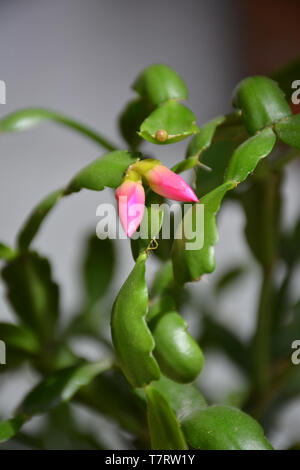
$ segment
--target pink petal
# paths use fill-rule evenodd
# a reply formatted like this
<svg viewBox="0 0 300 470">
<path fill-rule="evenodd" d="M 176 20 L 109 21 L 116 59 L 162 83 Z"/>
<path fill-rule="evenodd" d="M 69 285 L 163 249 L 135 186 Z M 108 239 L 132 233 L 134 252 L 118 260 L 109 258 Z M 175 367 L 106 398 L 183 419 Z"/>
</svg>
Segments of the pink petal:
<svg viewBox="0 0 300 470">
<path fill-rule="evenodd" d="M 127 180 L 122 183 L 120 187 L 117 188 L 115 195 L 117 200 L 119 216 L 124 230 L 128 237 L 131 237 L 133 233 L 137 230 L 142 220 L 144 211 L 145 203 L 145 194 L 144 189 L 141 183 Z"/>
<path fill-rule="evenodd" d="M 155 165 L 147 174 L 147 178 L 149 185 L 153 191 L 160 195 L 177 201 L 190 202 L 198 202 L 198 198 L 192 189 L 181 176 L 178 175 L 166 167 L 162 165 Z"/>
</svg>

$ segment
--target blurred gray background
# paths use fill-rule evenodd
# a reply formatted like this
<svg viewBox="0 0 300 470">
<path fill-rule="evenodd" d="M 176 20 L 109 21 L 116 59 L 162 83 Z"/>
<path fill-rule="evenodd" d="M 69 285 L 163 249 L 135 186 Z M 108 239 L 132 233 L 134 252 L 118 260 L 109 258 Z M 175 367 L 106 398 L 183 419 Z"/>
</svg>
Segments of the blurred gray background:
<svg viewBox="0 0 300 470">
<path fill-rule="evenodd" d="M 232 0 L 154 0 L 150 2 L 143 0 L 0 0 L 0 79 L 5 80 L 7 88 L 7 105 L 0 105 L 0 117 L 16 109 L 28 106 L 42 106 L 61 111 L 90 125 L 123 146 L 118 130 L 116 118 L 127 101 L 135 94 L 129 89 L 138 72 L 152 62 L 166 62 L 182 75 L 189 89 L 189 103 L 200 125 L 217 115 L 230 111 L 232 90 L 239 80 L 253 69 L 253 59 L 247 55 L 247 40 L 244 29 L 248 19 L 239 2 Z M 66 184 L 75 172 L 101 154 L 100 148 L 70 131 L 48 123 L 25 133 L 0 136 L 1 165 L 0 170 L 0 240 L 13 245 L 17 231 L 32 208 L 47 193 Z M 78 268 L 80 264 L 81 244 L 85 237 L 96 228 L 96 208 L 100 202 L 113 201 L 113 194 L 109 191 L 98 193 L 84 191 L 62 201 L 48 218 L 35 243 L 36 248 L 51 258 L 55 278 L 63 287 L 61 299 L 66 319 L 75 310 L 80 298 Z M 254 326 L 256 306 L 255 302 L 260 274 L 245 245 L 242 232 L 244 224 L 242 213 L 234 204 L 227 206 L 220 216 L 220 242 L 217 248 L 217 266 L 224 268 L 242 259 L 256 272 L 242 290 L 222 297 L 222 316 L 219 320 L 228 324 L 243 337 L 249 337 Z M 238 372 L 215 353 L 214 357 L 208 358 L 202 380 L 218 399 L 218 389 L 222 387 L 229 390 L 243 381 Z M 28 369 L 21 377 L 11 377 L 10 385 L 0 379 L 1 393 L 0 412 L 2 416 L 10 416 L 12 408 L 36 379 Z M 278 447 L 286 445 L 292 437 L 282 431 L 288 427 L 292 430 L 300 420 L 300 402 L 291 410 L 287 410 L 271 436 L 272 443 Z M 285 193 L 285 217 L 288 225 L 297 211 L 298 177 L 290 170 Z M 118 246 L 119 262 L 122 268 L 114 282 L 112 297 L 118 289 L 133 265 L 128 241 L 119 241 Z M 168 166 L 183 158 L 186 141 L 175 146 L 157 147 L 145 146 Z M 0 321 L 13 319 L 0 286 Z M 210 288 L 213 276 L 190 288 L 198 295 Z M 86 357 L 94 358 L 97 353 L 87 344 L 76 345 Z M 149 270 L 151 275 L 155 266 L 154 261 Z"/>
</svg>

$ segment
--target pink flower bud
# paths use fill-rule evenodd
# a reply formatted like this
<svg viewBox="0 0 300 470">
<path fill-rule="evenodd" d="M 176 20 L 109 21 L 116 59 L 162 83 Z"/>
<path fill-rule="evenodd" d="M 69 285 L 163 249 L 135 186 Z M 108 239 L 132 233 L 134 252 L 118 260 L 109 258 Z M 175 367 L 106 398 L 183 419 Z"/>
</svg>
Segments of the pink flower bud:
<svg viewBox="0 0 300 470">
<path fill-rule="evenodd" d="M 143 186 L 141 182 L 137 181 L 125 180 L 117 189 L 115 195 L 116 199 L 117 199 L 119 216 L 123 227 L 128 237 L 131 237 L 133 233 L 137 230 L 142 220 L 144 211 L 145 203 L 145 194 Z"/>
<path fill-rule="evenodd" d="M 148 171 L 145 176 L 148 183 L 151 189 L 155 192 L 160 195 L 177 201 L 188 202 L 198 202 L 198 198 L 190 186 L 186 182 L 183 178 L 166 167 L 160 164 L 157 164 Z"/>
</svg>

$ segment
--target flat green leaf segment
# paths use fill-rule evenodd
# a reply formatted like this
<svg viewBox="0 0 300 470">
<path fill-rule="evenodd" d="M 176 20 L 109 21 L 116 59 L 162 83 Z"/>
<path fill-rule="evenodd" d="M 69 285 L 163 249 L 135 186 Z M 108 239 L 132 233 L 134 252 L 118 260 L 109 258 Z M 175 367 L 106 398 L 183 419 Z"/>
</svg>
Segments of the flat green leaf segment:
<svg viewBox="0 0 300 470">
<path fill-rule="evenodd" d="M 225 171 L 228 166 L 231 157 L 236 148 L 250 137 L 243 124 L 239 113 L 234 113 L 226 116 L 222 122 L 218 124 L 208 146 L 201 149 L 197 159 L 196 174 L 196 195 L 200 198 L 220 185 L 224 182 L 224 175 Z M 197 137 L 197 135 L 191 140 L 191 145 Z"/>
<path fill-rule="evenodd" d="M 174 412 L 169 405 L 167 401 L 159 391 L 150 386 L 146 388 L 147 402 L 147 410 L 151 441 L 151 448 L 157 450 L 181 450 L 188 449 L 187 445 L 178 421 Z"/>
<path fill-rule="evenodd" d="M 159 378 L 160 372 L 158 365 L 152 354 L 154 347 L 154 341 L 146 322 L 145 318 L 148 311 L 148 293 L 145 278 L 145 264 L 147 257 L 147 253 L 142 253 L 137 260 L 135 266 L 127 279 L 123 285 L 117 297 L 112 310 L 111 326 L 112 332 L 112 337 L 116 355 L 123 372 L 130 383 L 136 387 L 142 387 Z"/>
<path fill-rule="evenodd" d="M 219 405 L 214 405 L 187 416 L 182 423 L 182 428 L 187 441 L 194 449 L 217 450 L 272 450 L 272 447 L 265 437 L 262 427 L 251 417 L 238 409 L 232 407 Z"/>
<path fill-rule="evenodd" d="M 223 115 L 214 119 L 203 126 L 199 131 L 191 140 L 188 146 L 186 154 L 186 159 L 173 166 L 172 169 L 174 172 L 179 173 L 195 167 L 199 164 L 199 158 L 201 153 L 207 148 L 211 145 L 211 142 L 218 126 L 222 124 L 226 119 Z"/>
<path fill-rule="evenodd" d="M 185 84 L 179 75 L 170 67 L 164 64 L 153 64 L 142 71 L 133 85 L 133 89 L 141 96 L 148 99 L 154 106 L 158 106 L 160 104 L 172 99 L 181 100 L 188 100 L 188 92 Z"/>
<path fill-rule="evenodd" d="M 141 98 L 137 98 L 129 102 L 122 113 L 119 118 L 119 126 L 121 134 L 124 139 L 128 144 L 132 150 L 137 150 L 140 145 L 142 141 L 141 137 L 137 133 L 142 123 L 153 110 L 154 108 L 152 104 L 146 99 Z"/>
<path fill-rule="evenodd" d="M 25 415 L 20 415 L 16 417 L 2 422 L 0 422 L 0 443 L 4 442 L 15 436 L 25 422 L 26 422 L 27 418 Z"/>
<path fill-rule="evenodd" d="M 10 247 L 0 242 L 0 260 L 8 261 L 9 260 L 13 258 L 14 258 L 15 254 L 14 250 Z"/>
<path fill-rule="evenodd" d="M 31 243 L 38 231 L 40 227 L 47 215 L 64 194 L 64 189 L 59 189 L 50 194 L 37 205 L 32 212 L 27 220 L 25 224 L 19 233 L 17 243 L 19 251 L 27 251 Z"/>
<path fill-rule="evenodd" d="M 172 307 L 172 297 L 168 303 L 165 307 L 163 302 L 158 301 L 150 310 L 148 324 L 155 341 L 154 355 L 163 373 L 171 379 L 181 383 L 189 383 L 195 380 L 201 371 L 203 366 L 204 360 L 203 354 L 198 344 L 190 334 L 185 320 Z"/>
<path fill-rule="evenodd" d="M 88 384 L 99 374 L 112 367 L 112 359 L 106 359 L 93 363 L 89 363 L 60 370 L 45 379 L 30 392 L 24 400 L 20 408 L 22 412 L 30 416 L 46 412 L 62 403 L 70 400 L 80 388 Z"/>
<path fill-rule="evenodd" d="M 20 251 L 27 251 L 46 217 L 58 202 L 65 196 L 78 191 L 85 189 L 100 191 L 107 187 L 116 188 L 121 184 L 125 171 L 130 165 L 138 160 L 141 154 L 124 150 L 125 151 L 118 151 L 110 152 L 97 159 L 79 172 L 71 181 L 67 188 L 54 191 L 45 198 L 36 206 L 24 224 L 18 237 L 18 247 Z"/>
<path fill-rule="evenodd" d="M 242 114 L 242 118 L 246 128 L 251 135 L 264 128 L 273 124 L 278 121 L 291 115 L 291 110 L 286 100 L 282 91 L 274 81 L 264 76 L 255 76 L 244 79 L 236 88 L 233 102 L 235 106 L 241 110 Z"/>
<path fill-rule="evenodd" d="M 275 124 L 275 130 L 279 138 L 285 143 L 297 149 L 300 149 L 300 114 L 298 114 L 287 118 Z"/>
<path fill-rule="evenodd" d="M 0 330 L 1 340 L 4 341 L 8 350 L 8 354 L 6 354 L 10 356 L 10 361 L 11 363 L 12 350 L 15 354 L 16 350 L 19 354 L 21 359 L 23 355 L 38 354 L 40 346 L 39 342 L 36 336 L 31 329 L 22 325 L 17 325 L 9 323 L 0 323 Z"/>
<path fill-rule="evenodd" d="M 33 416 L 47 412 L 61 404 L 70 400 L 80 388 L 88 384 L 99 374 L 112 367 L 112 359 L 105 359 L 94 363 L 88 363 L 71 367 L 57 371 L 40 382 L 25 398 L 19 409 L 19 413 L 16 417 L 4 422 L 0 423 L 0 442 L 7 440 L 14 436 L 25 422 Z"/>
<path fill-rule="evenodd" d="M 115 267 L 115 253 L 113 241 L 107 238 L 102 240 L 95 235 L 93 235 L 89 238 L 83 266 L 83 279 L 85 294 L 85 299 L 84 304 L 86 309 L 90 309 L 106 294 L 113 276 Z"/>
<path fill-rule="evenodd" d="M 181 425 L 182 430 L 186 440 L 191 447 L 196 449 L 211 450 L 271 450 L 271 446 L 265 437 L 261 426 L 252 418 L 238 409 L 229 406 L 217 405 L 208 407 L 201 393 L 192 385 L 186 385 L 180 384 L 161 376 L 160 380 L 153 383 L 150 388 L 157 390 L 165 399 L 169 404 L 175 413 Z"/>
<path fill-rule="evenodd" d="M 153 143 L 163 145 L 177 142 L 182 140 L 189 136 L 198 132 L 198 128 L 195 123 L 196 119 L 192 111 L 185 106 L 175 101 L 169 101 L 155 109 L 145 120 L 141 125 L 139 134 L 145 139 Z M 159 141 L 156 136 L 156 133 L 161 130 L 167 131 L 167 138 L 163 141 Z"/>
<path fill-rule="evenodd" d="M 181 423 L 191 414 L 203 409 L 207 407 L 205 398 L 193 384 L 181 384 L 171 380 L 162 375 L 158 381 L 153 382 L 150 386 L 160 392 L 165 398 L 171 406 L 180 422 Z"/>
<path fill-rule="evenodd" d="M 41 257 L 35 253 L 28 253 L 17 257 L 8 263 L 2 271 L 2 277 L 7 289 L 7 296 L 14 309 L 15 312 L 24 324 L 38 332 L 40 339 L 43 340 L 53 336 L 58 316 L 59 304 L 59 294 L 57 284 L 53 282 L 49 263 L 47 259 Z"/>
<path fill-rule="evenodd" d="M 250 173 L 254 171 L 260 159 L 266 157 L 272 150 L 276 142 L 276 136 L 271 128 L 266 128 L 261 132 L 250 138 L 238 147 L 231 157 L 228 168 L 225 175 L 225 181 L 228 181 L 232 180 L 240 183 L 245 180 Z"/>
<path fill-rule="evenodd" d="M 124 173 L 131 164 L 137 161 L 140 155 L 139 153 L 134 153 L 124 150 L 120 151 L 116 151 L 106 154 L 94 161 L 79 172 L 71 181 L 66 191 L 67 192 L 74 192 L 79 191 L 84 188 L 91 190 L 100 191 L 107 187 L 116 188 L 121 184 Z"/>
<path fill-rule="evenodd" d="M 180 284 L 190 281 L 194 281 L 200 278 L 203 274 L 212 272 L 215 268 L 214 246 L 218 239 L 216 220 L 216 214 L 218 211 L 222 200 L 227 191 L 235 187 L 237 183 L 230 181 L 218 187 L 200 199 L 199 203 L 192 206 L 187 212 L 183 218 L 178 230 L 178 235 L 182 234 L 180 238 L 175 239 L 173 247 L 172 256 L 173 267 L 175 280 Z M 200 203 L 204 205 L 204 215 L 202 220 L 197 208 Z M 202 242 L 200 248 L 194 249 L 198 244 L 200 231 L 202 231 Z M 201 224 L 194 236 L 193 234 L 197 225 L 196 219 Z M 191 249 L 187 249 L 189 245 Z"/>
<path fill-rule="evenodd" d="M 200 153 L 211 144 L 212 139 L 216 131 L 217 127 L 221 125 L 226 119 L 224 116 L 219 116 L 214 119 L 203 126 L 200 130 L 198 134 L 196 134 L 190 142 L 187 149 L 186 157 L 199 157 Z"/>
<path fill-rule="evenodd" d="M 115 150 L 115 146 L 105 138 L 92 129 L 68 117 L 54 111 L 42 108 L 25 108 L 27 109 L 20 110 L 8 115 L 1 120 L 0 121 L 0 132 L 14 132 L 27 130 L 38 125 L 44 121 L 50 120 L 63 125 L 81 134 L 97 143 L 107 150 Z"/>
</svg>

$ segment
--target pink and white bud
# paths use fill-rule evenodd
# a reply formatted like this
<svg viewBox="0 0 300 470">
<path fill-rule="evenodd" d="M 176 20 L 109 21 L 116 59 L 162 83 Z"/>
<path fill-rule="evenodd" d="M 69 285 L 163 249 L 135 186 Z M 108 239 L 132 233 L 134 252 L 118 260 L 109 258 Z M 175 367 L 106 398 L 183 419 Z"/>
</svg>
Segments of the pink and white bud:
<svg viewBox="0 0 300 470">
<path fill-rule="evenodd" d="M 144 212 L 145 204 L 145 194 L 143 186 L 141 182 L 137 181 L 125 180 L 117 189 L 115 195 L 117 200 L 119 216 L 123 227 L 125 232 L 128 237 L 131 237 L 133 233 L 137 230 L 142 220 Z"/>
<path fill-rule="evenodd" d="M 164 197 L 178 201 L 187 202 L 198 202 L 198 198 L 190 186 L 186 182 L 183 178 L 166 167 L 160 164 L 157 164 L 150 169 L 146 174 L 145 177 L 151 189 L 158 194 Z"/>
</svg>

